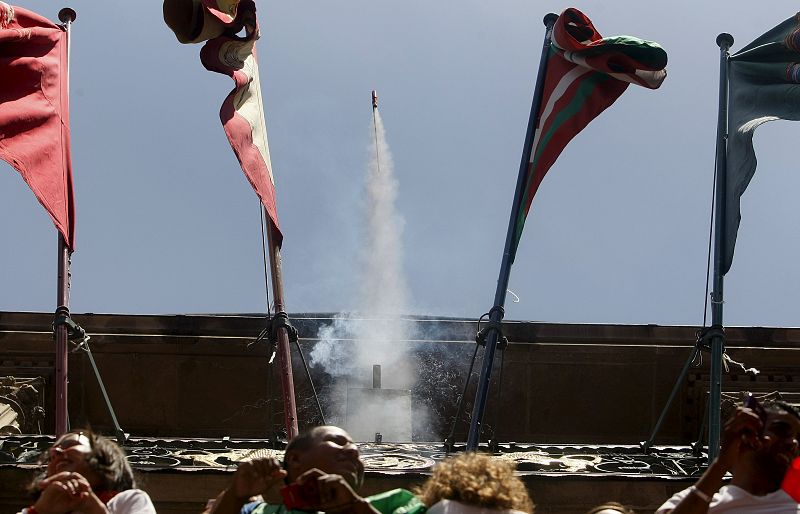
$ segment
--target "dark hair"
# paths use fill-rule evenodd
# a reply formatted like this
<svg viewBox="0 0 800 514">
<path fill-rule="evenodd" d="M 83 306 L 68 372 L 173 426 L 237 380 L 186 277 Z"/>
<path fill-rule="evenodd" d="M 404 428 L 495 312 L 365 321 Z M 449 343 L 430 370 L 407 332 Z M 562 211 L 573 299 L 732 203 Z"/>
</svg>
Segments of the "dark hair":
<svg viewBox="0 0 800 514">
<path fill-rule="evenodd" d="M 95 492 L 106 491 L 120 492 L 126 490 L 136 488 L 135 478 L 131 467 L 122 448 L 108 438 L 95 434 L 89 429 L 70 430 L 67 434 L 78 434 L 88 437 L 92 451 L 86 458 L 87 465 L 100 477 L 100 483 L 94 488 Z M 27 491 L 34 497 L 38 497 L 41 492 L 38 487 L 39 483 L 47 477 L 47 468 L 37 475 L 27 487 Z M 39 463 L 46 466 L 49 461 L 49 450 L 40 457 Z"/>
<path fill-rule="evenodd" d="M 800 413 L 798 413 L 797 409 L 791 405 L 782 401 L 775 401 L 767 404 L 764 408 L 768 411 L 775 412 L 784 412 L 791 415 L 799 420 L 800 420 Z"/>
<path fill-rule="evenodd" d="M 288 472 L 288 462 L 287 455 L 292 451 L 305 451 L 313 447 L 316 439 L 321 431 L 328 426 L 315 426 L 297 435 L 290 440 L 287 445 L 284 452 L 284 459 L 282 463 L 283 469 Z M 284 480 L 288 483 L 288 473 L 287 476 Z"/>
<path fill-rule="evenodd" d="M 318 437 L 320 433 L 329 427 L 324 425 L 322 426 L 316 426 L 299 434 L 290 440 L 285 449 L 285 453 L 296 450 L 303 451 L 310 449 L 314 445 L 315 441 Z"/>
</svg>

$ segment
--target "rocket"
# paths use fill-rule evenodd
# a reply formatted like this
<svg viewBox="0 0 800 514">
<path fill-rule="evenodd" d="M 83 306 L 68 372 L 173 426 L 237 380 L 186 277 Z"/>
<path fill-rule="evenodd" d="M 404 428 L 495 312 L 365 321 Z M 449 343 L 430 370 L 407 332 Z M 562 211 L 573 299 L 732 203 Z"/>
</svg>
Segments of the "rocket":
<svg viewBox="0 0 800 514">
<path fill-rule="evenodd" d="M 377 112 L 378 102 L 378 97 L 376 91 L 372 90 L 373 121 L 375 141 L 376 160 L 378 173 L 380 173 L 380 146 L 378 140 L 377 120 L 379 112 Z"/>
</svg>

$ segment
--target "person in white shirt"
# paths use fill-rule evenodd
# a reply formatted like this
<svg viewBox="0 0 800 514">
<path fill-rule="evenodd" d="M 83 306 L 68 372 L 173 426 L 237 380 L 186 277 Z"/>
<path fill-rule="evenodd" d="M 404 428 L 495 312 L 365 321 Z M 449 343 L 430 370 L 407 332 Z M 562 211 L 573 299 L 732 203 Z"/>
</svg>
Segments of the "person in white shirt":
<svg viewBox="0 0 800 514">
<path fill-rule="evenodd" d="M 134 476 L 123 450 L 111 440 L 94 434 L 88 430 L 76 430 L 61 436 L 48 451 L 41 462 L 47 466 L 44 471 L 34 478 L 28 489 L 34 501 L 30 506 L 22 510 L 20 514 L 157 514 L 148 494 L 136 487 Z"/>
<path fill-rule="evenodd" d="M 731 514 L 736 513 L 759 514 L 800 514 L 800 505 L 779 487 L 791 462 L 798 454 L 798 435 L 800 431 L 800 416 L 795 409 L 784 403 L 777 402 L 766 407 L 763 420 L 750 408 L 739 407 L 724 426 L 719 456 L 714 460 L 700 479 L 691 487 L 676 494 L 657 510 L 655 514 Z M 723 486 L 723 479 L 729 471 L 732 477 L 729 484 Z"/>
</svg>

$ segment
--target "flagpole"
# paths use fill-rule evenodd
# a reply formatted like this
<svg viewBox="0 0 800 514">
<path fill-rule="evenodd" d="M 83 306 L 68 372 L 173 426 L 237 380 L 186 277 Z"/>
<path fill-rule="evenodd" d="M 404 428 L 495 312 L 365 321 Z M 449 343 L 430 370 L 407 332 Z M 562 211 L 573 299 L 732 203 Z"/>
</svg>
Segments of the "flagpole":
<svg viewBox="0 0 800 514">
<path fill-rule="evenodd" d="M 558 17 L 555 13 L 549 13 L 544 18 L 543 22 L 546 28 L 531 110 L 510 218 L 493 308 L 489 312 L 489 326 L 481 371 L 471 418 L 467 444 L 467 451 L 475 451 L 478 446 L 491 376 L 494 354 L 500 334 L 500 326 L 504 313 L 504 304 L 513 260 L 512 249 L 516 228 L 517 216 L 522 202 L 534 135 L 538 120 L 553 27 Z"/>
<path fill-rule="evenodd" d="M 714 331 L 711 343 L 711 362 L 708 411 L 709 421 L 708 454 L 709 461 L 714 461 L 719 451 L 721 424 L 721 392 L 722 362 L 725 349 L 725 338 L 723 328 L 723 254 L 726 219 L 726 205 L 728 114 L 728 73 L 729 49 L 733 43 L 733 37 L 726 33 L 720 33 L 715 41 L 720 48 L 720 75 L 718 121 L 716 148 L 715 218 L 713 280 L 711 297 L 712 327 Z"/>
<path fill-rule="evenodd" d="M 277 330 L 277 352 L 284 402 L 284 420 L 288 439 L 292 438 L 298 434 L 298 425 L 293 380 L 289 335 L 286 326 L 279 326 Z M 267 236 L 269 251 L 271 278 L 274 302 L 274 313 L 284 312 L 284 299 L 282 279 L 280 247 L 276 241 L 275 232 L 278 230 L 265 208 L 265 215 L 267 222 Z"/>
<path fill-rule="evenodd" d="M 69 430 L 67 401 L 68 383 L 68 330 L 67 325 L 62 323 L 55 326 L 55 338 L 56 342 L 55 357 L 55 374 L 56 408 L 55 431 L 57 437 Z M 57 290 L 57 302 L 56 319 L 62 315 L 69 315 L 69 292 L 70 256 L 68 248 L 60 231 L 58 237 L 58 267 Z"/>
<path fill-rule="evenodd" d="M 69 431 L 68 400 L 68 328 L 65 323 L 55 324 L 55 383 L 56 399 L 55 432 L 57 436 Z M 58 231 L 58 263 L 56 319 L 69 315 L 70 262 L 71 253 L 62 233 Z M 64 8 L 59 11 L 58 15 L 65 28 L 67 44 L 66 68 L 67 78 L 67 98 L 69 98 L 69 83 L 71 32 L 71 26 L 76 18 L 76 12 L 70 8 Z"/>
</svg>

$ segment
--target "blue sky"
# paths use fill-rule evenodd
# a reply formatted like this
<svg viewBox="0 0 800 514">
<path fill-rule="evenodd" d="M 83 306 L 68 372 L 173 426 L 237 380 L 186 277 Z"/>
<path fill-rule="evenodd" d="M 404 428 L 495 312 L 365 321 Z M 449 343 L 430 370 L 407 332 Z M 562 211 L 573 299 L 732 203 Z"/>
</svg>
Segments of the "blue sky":
<svg viewBox="0 0 800 514">
<path fill-rule="evenodd" d="M 398 209 L 404 220 L 404 263 L 412 299 L 410 313 L 477 317 L 491 307 L 543 36 L 542 16 L 573 5 L 586 13 L 603 35 L 629 34 L 659 42 L 669 54 L 668 77 L 659 91 L 632 87 L 569 145 L 543 182 L 529 216 L 509 285 L 521 302 L 508 301 L 506 318 L 557 322 L 695 324 L 702 323 L 716 122 L 719 50 L 714 41 L 720 31 L 732 33 L 736 50 L 798 11 L 796 2 L 695 2 L 585 1 L 572 4 L 518 1 L 280 2 L 260 0 L 258 4 L 262 35 L 259 46 L 262 85 L 284 242 L 283 259 L 287 308 L 293 312 L 342 312 L 358 305 L 358 249 L 363 231 L 363 191 L 372 126 L 370 91 L 376 89 L 399 184 Z M 72 312 L 155 313 L 264 312 L 265 298 L 258 204 L 227 143 L 218 118 L 219 106 L 233 84 L 227 77 L 206 72 L 198 60 L 199 45 L 180 46 L 162 21 L 160 2 L 73 0 L 69 5 L 77 11 L 72 50 L 72 138 L 77 211 L 77 250 L 73 257 Z M 755 133 L 758 169 L 742 203 L 742 221 L 734 261 L 725 286 L 725 323 L 731 325 L 798 326 L 795 292 L 800 282 L 796 161 L 800 124 L 774 121 Z M 0 162 L 0 310 L 53 311 L 56 305 L 56 234 L 51 222 L 17 174 Z M 32 0 L 18 3 L 55 20 L 60 5 L 51 0 Z"/>
</svg>

